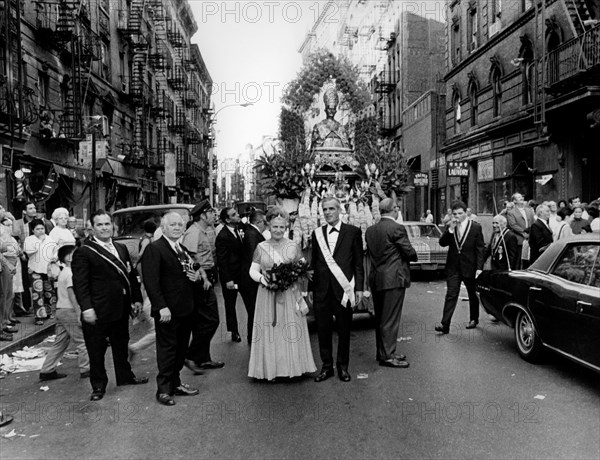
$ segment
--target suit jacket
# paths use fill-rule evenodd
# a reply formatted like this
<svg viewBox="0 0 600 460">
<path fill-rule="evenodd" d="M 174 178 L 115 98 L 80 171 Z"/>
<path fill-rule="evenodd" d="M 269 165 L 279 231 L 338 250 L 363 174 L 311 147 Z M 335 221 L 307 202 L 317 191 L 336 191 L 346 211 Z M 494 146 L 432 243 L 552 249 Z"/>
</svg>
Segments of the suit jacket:
<svg viewBox="0 0 600 460">
<path fill-rule="evenodd" d="M 361 230 L 356 227 L 342 223 L 340 229 L 336 246 L 333 251 L 333 257 L 349 281 L 354 277 L 355 285 L 355 291 L 362 291 L 364 283 L 363 250 Z M 312 255 L 311 264 L 314 271 L 313 279 L 308 288 L 314 290 L 314 301 L 322 301 L 325 299 L 327 292 L 331 289 L 336 298 L 340 300 L 343 298 L 344 292 L 341 286 L 337 281 L 329 269 L 326 263 L 322 252 L 316 239 L 315 232 L 321 231 L 327 240 L 326 229 L 327 231 L 327 224 L 313 231 L 312 238 Z"/>
<path fill-rule="evenodd" d="M 553 242 L 553 236 L 551 230 L 538 218 L 532 225 L 529 239 L 530 251 L 530 264 L 537 260 L 545 248 L 547 246 Z"/>
<path fill-rule="evenodd" d="M 99 322 L 109 322 L 119 320 L 125 315 L 129 315 L 132 302 L 143 302 L 137 272 L 133 266 L 127 249 L 123 244 L 112 241 L 119 255 L 119 259 L 94 240 L 88 238 L 84 240 L 81 246 L 75 250 L 72 261 L 73 283 L 73 289 L 82 311 L 94 308 Z"/>
<path fill-rule="evenodd" d="M 516 207 L 506 213 L 507 223 L 508 228 L 513 231 L 517 238 L 518 245 L 522 245 L 524 240 L 527 236 L 530 228 L 534 221 L 534 212 L 529 206 L 525 206 L 524 210 L 527 217 L 527 223 L 521 213 Z"/>
<path fill-rule="evenodd" d="M 491 266 L 493 270 L 508 270 L 510 264 L 510 269 L 516 269 L 520 260 L 520 252 L 518 246 L 518 241 L 516 235 L 510 230 L 506 229 L 504 233 L 503 239 L 501 238 L 497 241 L 494 240 L 495 233 L 493 234 L 490 242 L 486 248 L 485 259 L 486 261 L 488 257 L 491 257 Z"/>
<path fill-rule="evenodd" d="M 224 226 L 217 236 L 215 241 L 217 261 L 221 283 L 224 285 L 230 281 L 234 281 L 234 283 L 239 284 L 242 276 L 244 255 L 242 241 L 234 236 L 230 229 Z"/>
<path fill-rule="evenodd" d="M 151 316 L 160 317 L 160 310 L 168 307 L 173 317 L 182 317 L 192 314 L 194 307 L 194 293 L 198 286 L 187 278 L 177 254 L 164 236 L 149 244 L 146 248 L 141 262 L 142 266 L 142 275 L 145 288 L 151 303 Z M 182 246 L 183 250 L 187 252 L 186 248 Z"/>
<path fill-rule="evenodd" d="M 367 250 L 371 260 L 370 285 L 374 291 L 378 291 L 396 288 L 405 288 L 410 286 L 410 271 L 409 262 L 418 260 L 417 253 L 411 244 L 404 226 L 388 218 L 383 218 L 376 224 L 366 229 Z"/>
<path fill-rule="evenodd" d="M 257 229 L 252 225 L 248 225 L 245 230 L 243 241 L 243 256 L 242 279 L 244 283 L 255 283 L 249 275 L 249 270 L 251 266 L 255 250 L 259 243 L 265 240 L 265 239 L 258 229 Z"/>
<path fill-rule="evenodd" d="M 485 245 L 481 226 L 478 222 L 471 221 L 470 228 L 465 237 L 463 245 L 460 251 L 456 242 L 455 233 L 450 233 L 448 227 L 445 231 L 439 241 L 440 246 L 445 247 L 449 247 L 446 264 L 446 271 L 450 274 L 459 274 L 465 278 L 475 278 L 476 270 L 483 270 L 485 251 Z"/>
</svg>

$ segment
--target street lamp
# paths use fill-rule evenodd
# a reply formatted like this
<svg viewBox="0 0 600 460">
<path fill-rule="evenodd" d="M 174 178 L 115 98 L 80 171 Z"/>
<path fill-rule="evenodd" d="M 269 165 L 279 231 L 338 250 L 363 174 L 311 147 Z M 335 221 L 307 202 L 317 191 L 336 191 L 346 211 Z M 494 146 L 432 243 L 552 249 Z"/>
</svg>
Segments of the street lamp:
<svg viewBox="0 0 600 460">
<path fill-rule="evenodd" d="M 214 149 L 212 146 L 209 150 L 209 154 L 208 158 L 209 164 L 209 201 L 211 206 L 214 206 L 214 196 L 213 173 Z M 245 103 L 239 103 L 229 104 L 222 107 L 213 115 L 212 119 L 211 124 L 216 124 L 217 119 L 217 115 L 223 110 L 230 107 L 235 107 L 237 106 L 245 108 L 254 104 L 253 102 L 247 102 Z"/>
</svg>

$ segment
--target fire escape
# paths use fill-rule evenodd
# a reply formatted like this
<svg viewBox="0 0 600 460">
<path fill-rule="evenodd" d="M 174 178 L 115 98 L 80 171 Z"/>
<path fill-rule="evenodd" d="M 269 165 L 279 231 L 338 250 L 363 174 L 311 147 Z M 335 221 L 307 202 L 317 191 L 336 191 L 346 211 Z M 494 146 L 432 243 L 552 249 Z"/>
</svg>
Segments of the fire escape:
<svg viewBox="0 0 600 460">
<path fill-rule="evenodd" d="M 33 101 L 34 90 L 26 86 L 27 76 L 24 72 L 21 62 L 21 5 L 19 1 L 9 0 L 2 2 L 0 12 L 0 45 L 3 49 L 0 53 L 0 136 L 10 143 L 12 149 L 14 140 L 20 143 L 27 141 L 29 134 L 26 128 L 37 120 L 37 111 Z"/>
<path fill-rule="evenodd" d="M 59 52 L 60 59 L 70 68 L 70 73 L 66 73 L 60 82 L 62 101 L 62 109 L 45 108 L 40 117 L 40 130 L 41 138 L 67 142 L 73 144 L 85 138 L 84 113 L 83 109 L 90 89 L 92 63 L 101 59 L 101 38 L 92 28 L 89 3 L 86 1 L 64 0 L 36 2 L 37 34 L 40 43 Z"/>
</svg>

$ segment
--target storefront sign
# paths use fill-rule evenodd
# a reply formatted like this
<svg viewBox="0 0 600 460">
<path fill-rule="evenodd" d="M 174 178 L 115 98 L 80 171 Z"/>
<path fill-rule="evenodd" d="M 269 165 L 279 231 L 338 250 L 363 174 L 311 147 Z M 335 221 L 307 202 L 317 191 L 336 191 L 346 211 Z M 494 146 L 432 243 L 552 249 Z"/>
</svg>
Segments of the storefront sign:
<svg viewBox="0 0 600 460">
<path fill-rule="evenodd" d="M 482 182 L 489 181 L 493 180 L 493 172 L 494 174 L 493 165 L 493 159 L 488 159 L 486 160 L 482 160 L 478 161 L 478 165 L 477 178 L 478 182 Z"/>
<path fill-rule="evenodd" d="M 467 161 L 449 161 L 447 164 L 447 173 L 448 177 L 469 177 L 469 169 Z"/>
<path fill-rule="evenodd" d="M 428 173 L 415 173 L 414 176 L 414 186 L 419 187 L 425 187 L 429 185 L 429 177 Z"/>
</svg>

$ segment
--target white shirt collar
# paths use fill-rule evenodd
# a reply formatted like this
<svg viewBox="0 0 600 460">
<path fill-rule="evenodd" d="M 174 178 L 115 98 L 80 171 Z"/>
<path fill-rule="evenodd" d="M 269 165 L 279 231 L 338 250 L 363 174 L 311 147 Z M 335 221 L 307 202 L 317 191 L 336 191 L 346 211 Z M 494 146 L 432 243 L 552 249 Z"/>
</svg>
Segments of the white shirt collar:
<svg viewBox="0 0 600 460">
<path fill-rule="evenodd" d="M 337 224 L 334 226 L 327 224 L 327 230 L 328 234 L 330 232 L 332 228 L 334 228 L 339 232 L 341 228 L 341 225 L 342 223 L 340 219 Z"/>
<path fill-rule="evenodd" d="M 397 222 L 396 219 L 395 220 L 392 216 L 388 215 L 384 215 L 386 216 L 381 216 L 382 218 L 386 218 L 391 220 L 395 222 Z"/>
<path fill-rule="evenodd" d="M 182 249 L 180 249 L 180 247 L 178 251 L 178 241 L 179 240 L 175 241 L 175 242 L 165 236 L 165 238 L 170 245 L 171 245 L 172 249 L 176 251 L 177 252 Z"/>
</svg>

